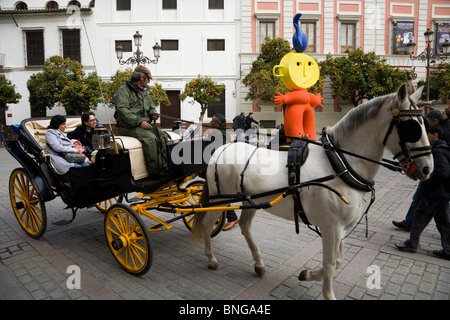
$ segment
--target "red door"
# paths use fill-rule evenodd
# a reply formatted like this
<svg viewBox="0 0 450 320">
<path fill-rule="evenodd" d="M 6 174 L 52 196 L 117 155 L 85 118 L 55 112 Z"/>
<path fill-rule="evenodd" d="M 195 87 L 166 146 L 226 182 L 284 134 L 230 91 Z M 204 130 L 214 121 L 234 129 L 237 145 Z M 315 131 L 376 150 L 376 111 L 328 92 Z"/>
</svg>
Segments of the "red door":
<svg viewBox="0 0 450 320">
<path fill-rule="evenodd" d="M 160 113 L 174 118 L 180 118 L 180 101 L 178 97 L 180 93 L 180 91 L 176 90 L 167 90 L 166 92 L 168 96 L 170 102 L 170 106 L 168 106 L 161 104 L 160 107 Z M 174 123 L 174 120 L 170 119 L 165 119 L 161 116 L 161 128 L 170 129 L 171 129 Z"/>
</svg>

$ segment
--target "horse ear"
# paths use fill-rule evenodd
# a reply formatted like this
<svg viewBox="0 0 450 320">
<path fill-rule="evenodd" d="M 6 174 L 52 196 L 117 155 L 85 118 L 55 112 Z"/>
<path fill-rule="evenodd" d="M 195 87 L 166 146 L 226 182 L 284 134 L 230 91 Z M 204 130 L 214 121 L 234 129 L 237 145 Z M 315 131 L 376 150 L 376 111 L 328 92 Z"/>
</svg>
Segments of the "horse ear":
<svg viewBox="0 0 450 320">
<path fill-rule="evenodd" d="M 416 90 L 410 97 L 417 103 L 420 99 L 421 96 L 424 88 L 424 86 L 422 86 Z"/>
<path fill-rule="evenodd" d="M 403 83 L 399 88 L 397 92 L 397 96 L 399 101 L 402 101 L 406 99 L 408 95 L 407 88 L 407 87 L 406 83 Z"/>
</svg>

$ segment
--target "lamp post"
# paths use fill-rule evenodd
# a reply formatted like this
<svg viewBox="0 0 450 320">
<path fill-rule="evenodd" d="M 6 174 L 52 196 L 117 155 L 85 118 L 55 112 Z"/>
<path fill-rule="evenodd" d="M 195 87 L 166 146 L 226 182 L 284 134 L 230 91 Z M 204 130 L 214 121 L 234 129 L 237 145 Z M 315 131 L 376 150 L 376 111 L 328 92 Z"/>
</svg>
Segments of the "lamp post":
<svg viewBox="0 0 450 320">
<path fill-rule="evenodd" d="M 413 56 L 414 50 L 416 44 L 411 40 L 407 45 L 407 49 L 411 60 L 417 60 L 426 61 L 426 99 L 429 103 L 429 85 L 430 67 L 430 63 L 435 63 L 436 60 L 446 60 L 447 56 L 450 52 L 450 42 L 447 40 L 443 45 L 443 54 L 438 54 L 435 49 L 432 48 L 433 34 L 435 33 L 427 27 L 427 31 L 424 34 L 426 43 L 426 47 L 424 51 L 417 56 Z M 429 104 L 427 104 L 425 109 L 429 108 Z M 426 113 L 429 111 L 426 109 Z"/>
<path fill-rule="evenodd" d="M 131 65 L 138 64 L 136 65 L 152 63 L 156 64 L 160 56 L 161 46 L 156 42 L 153 47 L 153 51 L 155 59 L 151 59 L 147 57 L 140 51 L 140 47 L 142 43 L 142 35 L 137 31 L 133 36 L 135 45 L 137 48 L 135 52 L 133 52 L 133 56 L 124 61 L 122 60 L 124 51 L 122 46 L 116 46 L 116 54 L 120 65 L 129 64 Z"/>
</svg>

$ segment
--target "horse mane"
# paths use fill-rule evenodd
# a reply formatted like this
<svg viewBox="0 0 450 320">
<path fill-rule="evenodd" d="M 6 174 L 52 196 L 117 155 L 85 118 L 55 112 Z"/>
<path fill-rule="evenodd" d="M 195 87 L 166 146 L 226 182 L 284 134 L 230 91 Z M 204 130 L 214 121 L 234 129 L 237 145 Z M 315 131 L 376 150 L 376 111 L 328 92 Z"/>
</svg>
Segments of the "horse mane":
<svg viewBox="0 0 450 320">
<path fill-rule="evenodd" d="M 333 126 L 331 128 L 327 128 L 327 132 L 333 136 L 335 141 L 339 141 L 355 128 L 374 118 L 378 113 L 381 108 L 380 108 L 389 97 L 389 95 L 384 95 L 386 96 L 377 97 L 365 102 L 349 111 L 344 117 Z"/>
</svg>

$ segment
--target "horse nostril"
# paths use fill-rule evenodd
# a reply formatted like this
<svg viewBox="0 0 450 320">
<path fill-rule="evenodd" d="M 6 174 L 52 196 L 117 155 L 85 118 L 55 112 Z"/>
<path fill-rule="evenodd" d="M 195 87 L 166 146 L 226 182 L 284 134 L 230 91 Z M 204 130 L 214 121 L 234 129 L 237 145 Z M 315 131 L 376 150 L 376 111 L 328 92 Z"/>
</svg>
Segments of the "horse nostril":
<svg viewBox="0 0 450 320">
<path fill-rule="evenodd" d="M 422 173 L 425 175 L 428 175 L 430 172 L 430 168 L 427 166 L 422 169 Z"/>
</svg>

